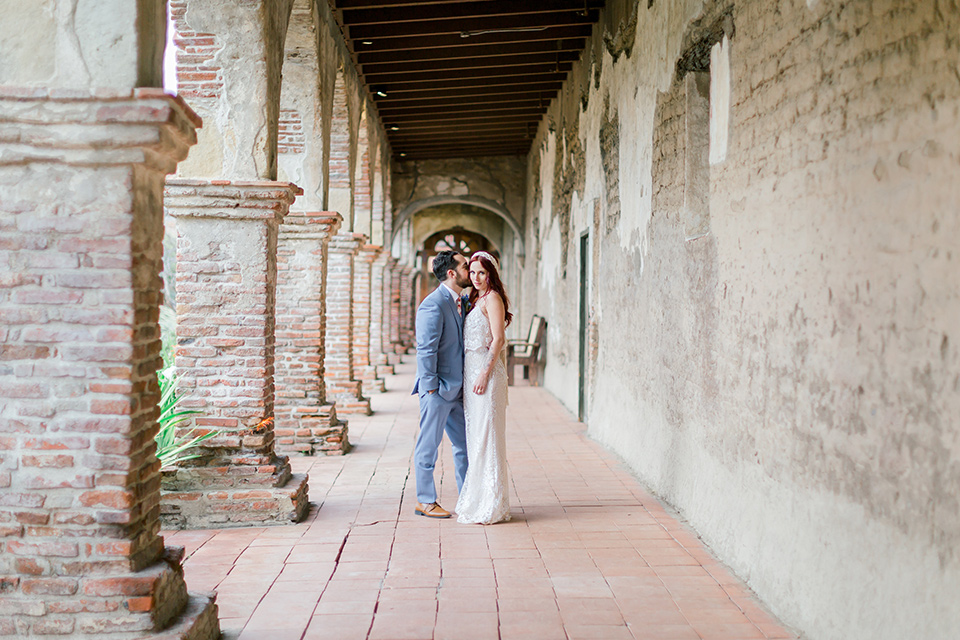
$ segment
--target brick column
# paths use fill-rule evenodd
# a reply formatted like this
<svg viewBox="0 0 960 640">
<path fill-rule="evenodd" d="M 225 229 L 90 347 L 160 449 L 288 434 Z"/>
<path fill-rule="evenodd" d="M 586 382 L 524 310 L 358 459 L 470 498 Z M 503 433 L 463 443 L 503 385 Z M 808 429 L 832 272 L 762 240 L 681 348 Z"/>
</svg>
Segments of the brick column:
<svg viewBox="0 0 960 640">
<path fill-rule="evenodd" d="M 396 356 L 405 353 L 405 348 L 401 347 L 401 308 L 400 304 L 401 296 L 401 275 L 402 265 L 395 263 L 391 271 L 390 312 L 390 344 Z"/>
<path fill-rule="evenodd" d="M 182 406 L 202 411 L 181 428 L 217 429 L 221 434 L 203 443 L 202 456 L 163 473 L 163 519 L 166 526 L 184 528 L 240 526 L 252 524 L 283 524 L 302 519 L 308 511 L 306 475 L 291 475 L 288 459 L 274 452 L 274 325 L 278 228 L 300 188 L 288 183 L 265 181 L 251 182 L 190 179 L 170 179 L 166 191 L 166 212 L 177 220 L 177 341 L 176 362 L 180 392 L 186 397 Z"/>
<path fill-rule="evenodd" d="M 386 262 L 384 269 L 383 292 L 384 315 L 383 322 L 383 349 L 387 357 L 388 364 L 392 366 L 401 363 L 400 355 L 396 353 L 395 346 L 399 333 L 398 315 L 399 285 L 396 274 L 398 259 L 391 255 Z"/>
<path fill-rule="evenodd" d="M 360 248 L 365 242 L 365 236 L 348 232 L 341 232 L 332 238 L 329 247 L 327 279 L 327 320 L 325 342 L 324 374 L 328 399 L 336 400 L 338 412 L 371 414 L 369 399 L 363 398 L 361 384 L 353 375 L 353 351 L 352 347 L 353 325 L 353 278 L 354 260 Z"/>
<path fill-rule="evenodd" d="M 400 274 L 399 293 L 399 341 L 402 349 L 401 353 L 406 353 L 415 346 L 414 302 L 413 267 L 405 264 L 399 270 Z"/>
<path fill-rule="evenodd" d="M 384 381 L 377 373 L 376 365 L 372 364 L 370 359 L 371 343 L 372 290 L 373 286 L 372 276 L 373 264 L 383 250 L 379 245 L 363 244 L 354 261 L 353 333 L 352 341 L 353 349 L 353 366 L 354 378 L 362 383 L 362 388 L 365 393 L 381 393 L 385 391 Z"/>
<path fill-rule="evenodd" d="M 0 496 L 0 635 L 136 638 L 219 638 L 218 616 L 211 595 L 188 595 L 181 568 L 182 548 L 165 548 L 159 533 L 160 472 L 153 437 L 157 431 L 160 334 L 158 324 L 163 226 L 162 209 L 163 181 L 195 142 L 199 119 L 181 102 L 156 89 L 125 91 L 98 88 L 95 92 L 0 89 L 0 213 Z"/>
<path fill-rule="evenodd" d="M 313 455 L 318 451 L 331 455 L 342 454 L 349 450 L 346 422 L 337 420 L 335 403 L 328 403 L 324 378 L 324 362 L 326 323 L 326 292 L 327 256 L 329 240 L 339 229 L 343 219 L 338 213 L 290 211 L 280 227 L 278 251 L 275 435 L 277 452 Z"/>
<path fill-rule="evenodd" d="M 386 300 L 385 292 L 389 293 L 389 274 L 388 265 L 393 256 L 385 249 L 373 263 L 371 269 L 371 288 L 370 307 L 371 311 L 370 326 L 370 347 L 369 354 L 371 366 L 376 367 L 377 375 L 382 378 L 394 374 L 394 368 L 385 349 L 385 339 L 389 334 L 389 318 Z"/>
</svg>

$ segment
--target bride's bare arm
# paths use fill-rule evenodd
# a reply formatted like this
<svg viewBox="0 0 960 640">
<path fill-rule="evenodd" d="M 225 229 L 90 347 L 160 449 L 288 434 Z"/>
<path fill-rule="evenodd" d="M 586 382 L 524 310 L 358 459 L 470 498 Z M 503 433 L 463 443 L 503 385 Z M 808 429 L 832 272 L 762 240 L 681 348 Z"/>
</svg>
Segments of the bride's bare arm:
<svg viewBox="0 0 960 640">
<path fill-rule="evenodd" d="M 474 392 L 479 395 L 483 394 L 501 351 L 505 344 L 505 311 L 502 299 L 497 293 L 486 297 L 484 305 L 481 310 L 487 317 L 493 338 L 488 351 L 489 357 L 484 371 L 478 376 L 474 386 Z"/>
</svg>

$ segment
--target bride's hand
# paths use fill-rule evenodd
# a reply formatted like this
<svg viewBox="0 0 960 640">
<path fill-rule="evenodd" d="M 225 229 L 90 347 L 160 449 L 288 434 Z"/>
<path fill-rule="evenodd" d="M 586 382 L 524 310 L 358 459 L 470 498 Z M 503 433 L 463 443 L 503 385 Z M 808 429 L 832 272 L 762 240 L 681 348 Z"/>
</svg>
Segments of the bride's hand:
<svg viewBox="0 0 960 640">
<path fill-rule="evenodd" d="M 477 379 L 473 388 L 474 393 L 477 395 L 483 395 L 487 386 L 488 378 L 487 374 L 481 374 Z"/>
</svg>

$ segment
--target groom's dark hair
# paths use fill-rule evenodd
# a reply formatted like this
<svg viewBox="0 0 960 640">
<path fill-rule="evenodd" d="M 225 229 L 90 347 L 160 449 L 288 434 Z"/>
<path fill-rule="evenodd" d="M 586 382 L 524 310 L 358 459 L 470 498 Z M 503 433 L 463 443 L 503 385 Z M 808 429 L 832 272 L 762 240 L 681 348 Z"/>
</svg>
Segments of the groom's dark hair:
<svg viewBox="0 0 960 640">
<path fill-rule="evenodd" d="M 456 271 L 457 265 L 455 258 L 460 253 L 450 250 L 446 250 L 440 252 L 435 256 L 432 269 L 434 274 L 440 282 L 444 282 L 447 278 L 447 272 L 452 269 Z"/>
</svg>

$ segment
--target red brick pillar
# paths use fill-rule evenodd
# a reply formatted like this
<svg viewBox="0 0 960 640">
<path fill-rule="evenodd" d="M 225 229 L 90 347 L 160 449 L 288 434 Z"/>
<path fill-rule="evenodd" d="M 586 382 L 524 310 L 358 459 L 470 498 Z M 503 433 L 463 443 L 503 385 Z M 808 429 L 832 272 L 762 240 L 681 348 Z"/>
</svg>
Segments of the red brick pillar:
<svg viewBox="0 0 960 640">
<path fill-rule="evenodd" d="M 371 413 L 369 399 L 363 397 L 361 384 L 353 375 L 353 278 L 355 258 L 366 239 L 364 235 L 347 232 L 341 232 L 332 238 L 329 246 L 327 280 L 327 318 L 325 343 L 324 375 L 328 399 L 335 400 L 339 413 L 359 413 L 367 415 Z"/>
<path fill-rule="evenodd" d="M 248 182 L 221 180 L 169 179 L 166 191 L 166 211 L 177 220 L 177 337 L 176 366 L 184 407 L 202 411 L 181 428 L 217 429 L 221 434 L 203 443 L 202 456 L 163 473 L 163 522 L 171 528 L 221 527 L 260 524 L 282 524 L 301 520 L 308 511 L 306 475 L 292 475 L 287 457 L 275 455 L 273 422 L 274 414 L 275 299 L 277 275 L 277 243 L 279 226 L 300 188 L 288 183 L 266 181 Z"/>
<path fill-rule="evenodd" d="M 385 337 L 389 337 L 389 318 L 385 292 L 389 292 L 389 277 L 388 265 L 393 256 L 387 251 L 383 251 L 371 265 L 371 286 L 370 307 L 371 311 L 370 326 L 370 347 L 369 354 L 371 366 L 376 367 L 377 375 L 382 378 L 394 374 L 394 368 L 385 349 Z"/>
<path fill-rule="evenodd" d="M 399 337 L 402 353 L 406 353 L 415 346 L 415 326 L 414 321 L 415 309 L 414 304 L 413 267 L 404 264 L 399 270 L 400 274 L 399 293 L 399 313 L 400 333 Z"/>
<path fill-rule="evenodd" d="M 209 595 L 188 595 L 181 568 L 182 548 L 165 548 L 159 533 L 160 470 L 153 438 L 157 430 L 160 337 L 158 323 L 163 226 L 163 181 L 195 142 L 199 119 L 181 102 L 158 89 L 70 91 L 0 89 L 0 117 L 5 132 L 0 141 L 0 327 L 0 635 L 89 637 L 214 639 L 220 636 L 215 604 Z"/>
<path fill-rule="evenodd" d="M 390 365 L 395 365 L 401 362 L 400 357 L 394 348 L 399 336 L 399 308 L 398 304 L 399 298 L 399 282 L 397 278 L 398 259 L 391 255 L 385 266 L 383 287 L 384 297 L 383 347 Z"/>
<path fill-rule="evenodd" d="M 278 246 L 277 318 L 275 429 L 277 452 L 313 455 L 318 451 L 331 455 L 342 454 L 349 450 L 346 422 L 337 420 L 335 403 L 328 403 L 324 375 L 324 360 L 326 324 L 326 292 L 327 256 L 329 240 L 339 230 L 342 220 L 338 213 L 290 211 L 281 225 Z"/>
<path fill-rule="evenodd" d="M 372 309 L 372 278 L 373 264 L 382 251 L 382 247 L 365 243 L 360 249 L 354 261 L 353 335 L 352 339 L 353 351 L 353 364 L 354 378 L 362 383 L 362 388 L 365 393 L 381 393 L 385 391 L 384 381 L 377 373 L 376 365 L 372 364 L 370 360 L 372 327 L 371 323 Z"/>
</svg>

